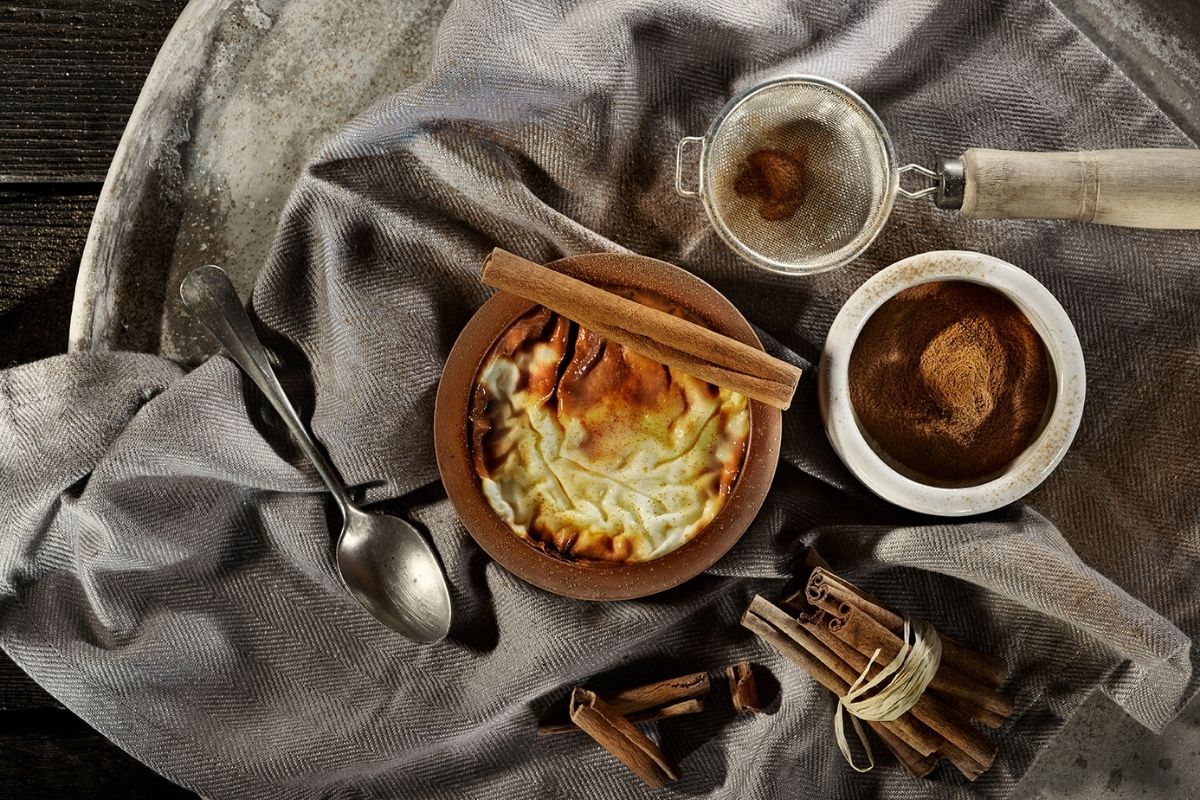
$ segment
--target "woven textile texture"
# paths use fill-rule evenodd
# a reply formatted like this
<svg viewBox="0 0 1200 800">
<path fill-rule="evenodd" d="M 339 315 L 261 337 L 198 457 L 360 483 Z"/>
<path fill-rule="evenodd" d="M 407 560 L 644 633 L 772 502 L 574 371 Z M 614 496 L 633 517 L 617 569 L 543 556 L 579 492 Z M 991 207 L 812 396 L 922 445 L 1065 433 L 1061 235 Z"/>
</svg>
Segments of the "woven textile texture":
<svg viewBox="0 0 1200 800">
<path fill-rule="evenodd" d="M 535 718 L 588 675 L 626 684 L 750 659 L 766 667 L 780 686 L 768 714 L 741 718 L 720 710 L 662 724 L 660 737 L 685 776 L 660 796 L 729 798 L 1004 797 L 1068 716 L 1098 687 L 1150 728 L 1162 728 L 1194 691 L 1192 638 L 1200 631 L 1200 424 L 1200 234 L 1123 230 L 1056 222 L 972 222 L 921 201 L 901 201 L 876 245 L 850 267 L 808 279 L 769 276 L 735 259 L 709 227 L 698 205 L 673 195 L 674 146 L 681 136 L 700 133 L 733 93 L 772 74 L 815 72 L 848 84 L 873 104 L 891 131 L 901 160 L 927 163 L 974 146 L 1029 150 L 1193 145 L 1045 0 L 837 1 L 596 0 L 576 3 L 461 0 L 443 21 L 430 79 L 362 114 L 321 150 L 296 185 L 251 303 L 288 386 L 344 477 L 369 504 L 405 515 L 427 530 L 448 570 L 457 617 L 449 640 L 421 647 L 383 630 L 342 591 L 332 567 L 330 531 L 337 513 L 277 421 L 228 359 L 218 358 L 189 373 L 154 356 L 120 353 L 65 356 L 0 373 L 0 644 L 25 670 L 99 730 L 162 773 L 210 797 L 641 798 L 645 789 L 584 736 L 534 738 Z M 460 328 L 486 296 L 478 265 L 495 244 L 534 259 L 624 248 L 682 265 L 715 285 L 746 313 L 775 354 L 809 368 L 840 305 L 868 276 L 897 259 L 929 249 L 979 249 L 1028 269 L 1059 298 L 1077 325 L 1087 359 L 1088 403 L 1081 433 L 1060 468 L 1024 503 L 957 523 L 908 513 L 872 498 L 841 466 L 822 434 L 812 369 L 786 417 L 782 460 L 766 507 L 740 544 L 704 576 L 659 597 L 609 604 L 574 602 L 533 589 L 492 563 L 465 534 L 438 485 L 430 427 L 439 369 Z M 848 769 L 831 740 L 832 697 L 737 626 L 751 595 L 776 591 L 798 546 L 813 542 L 838 570 L 895 606 L 1010 662 L 1018 712 L 998 734 L 1001 757 L 974 786 L 945 771 L 933 782 L 913 781 L 892 766 L 862 776 Z"/>
</svg>

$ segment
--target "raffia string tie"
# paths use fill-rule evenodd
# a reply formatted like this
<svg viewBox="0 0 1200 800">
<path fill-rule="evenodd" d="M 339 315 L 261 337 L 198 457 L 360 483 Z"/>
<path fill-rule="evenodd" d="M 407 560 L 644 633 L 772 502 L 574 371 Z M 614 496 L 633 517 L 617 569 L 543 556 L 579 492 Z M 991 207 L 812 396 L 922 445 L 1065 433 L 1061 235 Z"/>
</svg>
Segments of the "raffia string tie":
<svg viewBox="0 0 1200 800">
<path fill-rule="evenodd" d="M 867 665 L 839 702 L 835 718 L 835 731 L 838 745 L 849 766 L 860 772 L 870 771 L 875 765 L 871 747 L 859 721 L 891 721 L 899 718 L 916 704 L 937 672 L 942 655 L 942 643 L 934 627 L 921 619 L 905 619 L 902 635 L 902 646 L 895 659 L 881 669 L 872 680 L 867 677 L 881 652 L 877 648 Z M 855 731 L 867 755 L 868 767 L 859 767 L 854 761 L 845 735 L 843 712 L 849 715 Z"/>
</svg>

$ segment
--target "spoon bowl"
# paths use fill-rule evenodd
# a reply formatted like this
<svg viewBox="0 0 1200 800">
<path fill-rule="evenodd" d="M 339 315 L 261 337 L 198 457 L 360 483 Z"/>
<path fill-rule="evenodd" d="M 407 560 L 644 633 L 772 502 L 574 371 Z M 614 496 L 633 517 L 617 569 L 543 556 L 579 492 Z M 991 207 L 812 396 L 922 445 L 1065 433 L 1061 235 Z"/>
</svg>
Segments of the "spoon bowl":
<svg viewBox="0 0 1200 800">
<path fill-rule="evenodd" d="M 275 408 L 335 499 L 343 517 L 343 528 L 336 545 L 336 564 L 341 579 L 349 591 L 379 622 L 415 641 L 428 644 L 443 639 L 449 631 L 452 613 L 446 577 L 430 545 L 412 525 L 397 517 L 365 513 L 352 502 L 338 474 L 298 416 L 279 383 L 262 346 L 227 274 L 218 267 L 210 265 L 197 268 L 185 276 L 179 291 L 186 307 L 218 340 L 230 356 L 254 382 Z"/>
<path fill-rule="evenodd" d="M 350 593 L 381 622 L 419 642 L 437 642 L 447 635 L 451 619 L 451 604 L 447 584 L 440 565 L 431 547 L 414 527 L 398 517 L 366 513 L 352 506 L 346 510 L 345 521 L 336 549 L 336 560 L 340 576 Z"/>
</svg>

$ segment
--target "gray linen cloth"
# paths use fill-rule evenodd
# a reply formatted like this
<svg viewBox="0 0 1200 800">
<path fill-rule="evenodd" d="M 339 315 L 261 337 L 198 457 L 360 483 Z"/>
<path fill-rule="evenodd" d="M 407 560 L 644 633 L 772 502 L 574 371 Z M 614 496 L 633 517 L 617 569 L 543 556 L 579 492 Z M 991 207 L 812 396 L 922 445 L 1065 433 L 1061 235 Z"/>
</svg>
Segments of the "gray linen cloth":
<svg viewBox="0 0 1200 800">
<path fill-rule="evenodd" d="M 813 71 L 850 84 L 877 108 L 904 159 L 926 163 L 974 145 L 1020 150 L 1192 145 L 1092 44 L 1045 1 L 750 2 L 610 0 L 572 3 L 463 0 L 444 19 L 430 79 L 360 116 L 318 154 L 295 188 L 252 304 L 294 394 L 346 480 L 377 507 L 404 513 L 427 529 L 448 570 L 457 616 L 449 641 L 420 647 L 382 629 L 342 591 L 331 565 L 331 503 L 275 419 L 228 359 L 218 358 L 189 373 L 153 356 L 119 353 L 65 356 L 0 372 L 0 643 L 23 668 L 100 731 L 164 774 L 211 797 L 638 798 L 646 790 L 585 736 L 534 738 L 535 718 L 589 675 L 622 684 L 751 659 L 768 668 L 779 688 L 768 714 L 736 718 L 725 708 L 661 725 L 663 745 L 685 776 L 661 796 L 742 798 L 1003 797 L 1086 694 L 1099 687 L 1149 728 L 1161 729 L 1196 688 L 1191 640 L 1200 630 L 1200 476 L 1195 455 L 1200 449 L 1200 234 L 1109 229 L 1057 222 L 972 222 L 923 202 L 900 202 L 878 243 L 852 266 L 810 279 L 768 276 L 737 260 L 710 229 L 697 206 L 672 194 L 673 147 L 680 136 L 700 133 L 733 92 L 772 74 Z M 1084 425 L 1064 463 L 1026 502 L 960 523 L 914 515 L 874 499 L 841 466 L 823 437 L 810 370 L 788 414 L 777 480 L 759 518 L 738 547 L 706 574 L 669 593 L 634 602 L 580 603 L 533 589 L 492 563 L 464 532 L 438 485 L 429 424 L 441 365 L 458 331 L 488 293 L 477 280 L 481 258 L 495 244 L 536 259 L 623 247 L 682 265 L 718 286 L 754 321 L 776 354 L 811 367 L 838 306 L 876 269 L 914 252 L 951 247 L 986 251 L 1028 269 L 1058 296 L 1076 323 L 1087 359 L 1089 393 Z M 974 786 L 943 769 L 934 781 L 913 781 L 892 766 L 861 776 L 846 767 L 831 740 L 832 697 L 737 626 L 750 596 L 778 589 L 793 553 L 811 541 L 842 571 L 894 605 L 1009 661 L 1018 712 L 998 734 L 1000 759 Z"/>
</svg>

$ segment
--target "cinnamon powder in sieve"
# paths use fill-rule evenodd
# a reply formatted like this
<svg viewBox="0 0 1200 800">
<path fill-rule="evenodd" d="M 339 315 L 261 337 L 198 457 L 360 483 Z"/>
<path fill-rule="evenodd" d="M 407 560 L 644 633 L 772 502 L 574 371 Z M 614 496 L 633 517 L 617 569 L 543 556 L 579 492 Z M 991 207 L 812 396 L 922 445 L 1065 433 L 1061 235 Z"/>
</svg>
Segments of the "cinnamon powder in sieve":
<svg viewBox="0 0 1200 800">
<path fill-rule="evenodd" d="M 803 203 L 805 188 L 805 166 L 807 151 L 802 146 L 789 153 L 774 149 L 759 149 L 748 156 L 734 183 L 734 189 L 741 196 L 758 198 L 758 214 L 766 221 L 780 221 L 790 219 Z"/>
<path fill-rule="evenodd" d="M 863 429 L 889 457 L 920 475 L 946 482 L 974 481 L 999 471 L 1016 458 L 1036 437 L 1050 397 L 1050 364 L 1042 342 L 1029 320 L 1007 297 L 987 287 L 963 281 L 931 282 L 904 290 L 883 304 L 865 325 L 854 347 L 849 366 L 849 389 L 853 407 Z"/>
</svg>

